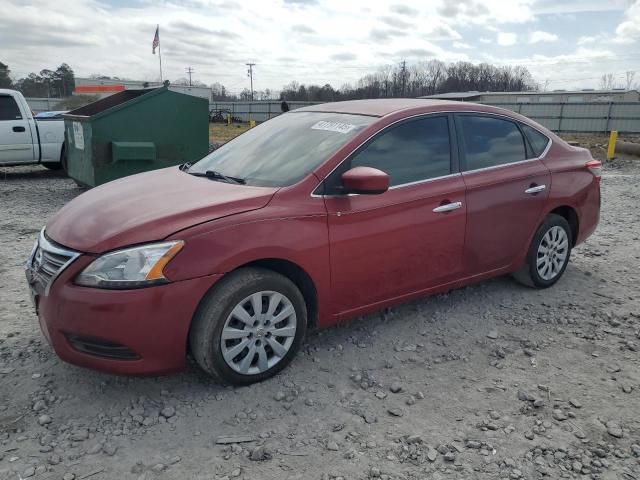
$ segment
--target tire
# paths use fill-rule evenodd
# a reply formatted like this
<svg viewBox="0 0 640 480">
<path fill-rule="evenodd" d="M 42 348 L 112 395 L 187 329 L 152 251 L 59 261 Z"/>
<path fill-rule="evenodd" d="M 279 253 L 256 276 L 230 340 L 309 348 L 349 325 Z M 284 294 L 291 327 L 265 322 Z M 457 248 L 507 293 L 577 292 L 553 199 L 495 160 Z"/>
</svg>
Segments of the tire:
<svg viewBox="0 0 640 480">
<path fill-rule="evenodd" d="M 526 257 L 526 262 L 522 269 L 513 274 L 514 278 L 521 283 L 532 288 L 547 288 L 555 284 L 562 276 L 569 262 L 573 241 L 571 229 L 566 219 L 559 215 L 550 214 L 539 227 L 533 238 Z M 551 249 L 550 254 L 539 251 L 545 248 Z M 540 268 L 537 267 L 540 261 Z"/>
<path fill-rule="evenodd" d="M 51 163 L 47 162 L 48 163 L 42 163 L 40 164 L 50 170 L 57 171 L 63 169 L 63 165 L 61 163 L 55 162 L 56 163 L 52 162 Z"/>
<path fill-rule="evenodd" d="M 287 277 L 267 269 L 257 268 L 243 268 L 230 273 L 206 294 L 194 315 L 189 336 L 189 342 L 193 356 L 201 368 L 221 383 L 237 385 L 245 385 L 262 381 L 274 376 L 289 364 L 299 349 L 305 336 L 307 327 L 307 307 L 300 291 Z M 261 320 L 255 321 L 255 310 L 253 306 L 259 304 Z M 287 336 L 273 336 L 277 333 L 283 333 Z M 268 318 L 277 321 L 273 323 L 267 322 Z"/>
</svg>

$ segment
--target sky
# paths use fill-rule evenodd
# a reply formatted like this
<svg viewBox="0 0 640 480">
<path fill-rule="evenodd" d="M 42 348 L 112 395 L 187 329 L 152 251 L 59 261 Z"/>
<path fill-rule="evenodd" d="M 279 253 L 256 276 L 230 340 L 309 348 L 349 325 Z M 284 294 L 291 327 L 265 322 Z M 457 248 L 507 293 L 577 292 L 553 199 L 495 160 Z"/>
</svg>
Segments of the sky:
<svg viewBox="0 0 640 480">
<path fill-rule="evenodd" d="M 339 88 L 386 64 L 413 63 L 428 60 L 486 62 L 498 65 L 524 65 L 545 89 L 598 88 L 602 74 L 614 74 L 618 87 L 626 87 L 626 71 L 637 71 L 633 84 L 640 81 L 640 0 L 281 0 L 0 0 L 0 61 L 9 65 L 14 79 L 67 62 L 80 77 L 98 74 L 150 81 L 159 80 L 158 54 L 152 55 L 152 41 L 157 23 L 159 27 L 164 77 L 173 81 L 186 75 L 185 68 L 194 68 L 193 79 L 209 85 L 218 81 L 234 94 L 249 86 L 246 63 L 254 62 L 254 90 L 279 90 L 288 82 L 326 84 Z"/>
</svg>

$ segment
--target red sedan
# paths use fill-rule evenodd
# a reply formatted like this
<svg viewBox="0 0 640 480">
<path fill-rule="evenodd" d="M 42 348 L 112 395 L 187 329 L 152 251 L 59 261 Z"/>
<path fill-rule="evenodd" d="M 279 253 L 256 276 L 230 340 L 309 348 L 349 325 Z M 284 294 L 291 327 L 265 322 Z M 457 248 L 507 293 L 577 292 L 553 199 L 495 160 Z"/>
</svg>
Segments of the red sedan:
<svg viewBox="0 0 640 480">
<path fill-rule="evenodd" d="M 248 131 L 196 163 L 132 176 L 95 188 L 67 204 L 43 229 L 27 265 L 27 274 L 43 333 L 61 358 L 74 364 L 120 374 L 161 374 L 184 368 L 189 351 L 204 370 L 226 383 L 247 384 L 273 376 L 291 361 L 310 327 L 327 327 L 339 321 L 412 299 L 510 273 L 530 287 L 547 288 L 558 281 L 567 266 L 572 248 L 593 233 L 599 220 L 601 164 L 585 149 L 574 147 L 531 120 L 500 108 L 466 103 L 403 99 L 384 99 L 323 104 L 291 111 Z"/>
</svg>

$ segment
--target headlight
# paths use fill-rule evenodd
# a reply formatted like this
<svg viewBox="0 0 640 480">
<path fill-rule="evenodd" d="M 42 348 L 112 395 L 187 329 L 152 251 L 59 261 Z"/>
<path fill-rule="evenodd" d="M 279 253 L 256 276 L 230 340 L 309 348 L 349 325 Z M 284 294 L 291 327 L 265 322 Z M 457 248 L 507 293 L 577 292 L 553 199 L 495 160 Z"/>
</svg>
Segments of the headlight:
<svg viewBox="0 0 640 480">
<path fill-rule="evenodd" d="M 184 246 L 184 241 L 171 241 L 161 243 L 151 244 L 115 251 L 101 256 L 85 268 L 75 279 L 76 285 L 108 289 L 127 289 L 144 287 L 169 282 L 163 273 L 163 268 Z"/>
</svg>

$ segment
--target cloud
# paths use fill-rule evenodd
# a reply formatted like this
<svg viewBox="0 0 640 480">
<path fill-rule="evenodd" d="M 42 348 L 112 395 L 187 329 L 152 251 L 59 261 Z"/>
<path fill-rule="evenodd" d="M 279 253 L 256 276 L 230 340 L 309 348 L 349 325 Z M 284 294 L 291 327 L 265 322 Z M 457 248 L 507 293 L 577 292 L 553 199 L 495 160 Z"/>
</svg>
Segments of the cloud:
<svg viewBox="0 0 640 480">
<path fill-rule="evenodd" d="M 616 28 L 616 32 L 615 43 L 630 44 L 640 40 L 640 0 L 636 0 L 625 12 L 624 19 Z"/>
<path fill-rule="evenodd" d="M 306 25 L 302 24 L 296 24 L 291 27 L 291 30 L 298 33 L 307 34 L 311 34 L 316 33 L 314 29 Z"/>
<path fill-rule="evenodd" d="M 458 40 L 462 39 L 461 34 L 447 24 L 444 23 L 437 25 L 431 30 L 431 32 L 426 33 L 426 37 L 432 40 Z"/>
<path fill-rule="evenodd" d="M 351 61 L 356 59 L 357 57 L 356 55 L 350 52 L 343 52 L 335 54 L 334 54 L 329 57 L 333 60 L 334 60 L 342 62 L 343 61 Z"/>
<path fill-rule="evenodd" d="M 405 58 L 410 59 L 430 57 L 434 56 L 434 52 L 427 49 L 419 48 L 412 48 L 408 49 L 405 49 L 395 52 L 395 56 L 399 58 Z"/>
<path fill-rule="evenodd" d="M 388 16 L 382 16 L 384 17 L 380 17 L 380 20 L 388 25 L 392 27 L 399 28 L 409 28 L 413 27 L 413 24 L 399 18 Z"/>
<path fill-rule="evenodd" d="M 469 44 L 464 42 L 457 41 L 453 42 L 453 48 L 464 49 L 469 49 L 474 48 Z"/>
<path fill-rule="evenodd" d="M 386 42 L 390 40 L 395 37 L 399 37 L 406 36 L 408 33 L 405 31 L 390 29 L 373 28 L 370 32 L 369 39 L 375 42 L 379 43 Z"/>
<path fill-rule="evenodd" d="M 462 15 L 467 16 L 474 16 L 485 15 L 489 13 L 489 7 L 483 2 L 472 0 L 459 0 L 456 2 L 447 1 L 437 9 L 438 13 L 445 17 L 454 18 Z"/>
<path fill-rule="evenodd" d="M 591 44 L 597 41 L 600 38 L 597 36 L 581 36 L 577 41 L 577 45 L 582 45 Z"/>
<path fill-rule="evenodd" d="M 318 3 L 318 0 L 284 0 L 284 4 L 287 5 L 300 6 L 304 7 L 305 6 L 309 6 L 314 5 Z"/>
<path fill-rule="evenodd" d="M 534 44 L 544 42 L 544 43 L 557 41 L 559 39 L 558 35 L 543 31 L 535 31 L 531 33 L 529 39 L 529 43 Z"/>
<path fill-rule="evenodd" d="M 416 10 L 416 9 L 403 4 L 390 5 L 389 10 L 396 14 L 410 16 L 414 16 L 418 14 L 418 10 Z"/>
<path fill-rule="evenodd" d="M 502 46 L 511 46 L 515 44 L 517 40 L 517 35 L 516 33 L 508 32 L 499 32 L 497 36 L 497 43 Z"/>
</svg>

